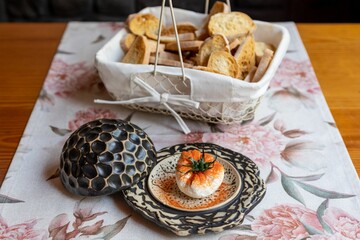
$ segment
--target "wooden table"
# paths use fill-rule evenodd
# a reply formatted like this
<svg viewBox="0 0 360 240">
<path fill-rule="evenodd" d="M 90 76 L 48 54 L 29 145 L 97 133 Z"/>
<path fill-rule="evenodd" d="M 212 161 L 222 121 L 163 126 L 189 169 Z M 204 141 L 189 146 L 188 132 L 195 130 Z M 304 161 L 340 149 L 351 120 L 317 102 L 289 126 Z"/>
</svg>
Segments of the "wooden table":
<svg viewBox="0 0 360 240">
<path fill-rule="evenodd" d="M 0 159 L 0 181 L 2 182 L 16 149 L 39 93 L 53 57 L 66 26 L 66 23 L 5 23 L 0 25 Z M 360 176 L 360 57 L 360 24 L 298 24 L 298 28 L 319 80 L 324 94 L 358 173 Z"/>
</svg>

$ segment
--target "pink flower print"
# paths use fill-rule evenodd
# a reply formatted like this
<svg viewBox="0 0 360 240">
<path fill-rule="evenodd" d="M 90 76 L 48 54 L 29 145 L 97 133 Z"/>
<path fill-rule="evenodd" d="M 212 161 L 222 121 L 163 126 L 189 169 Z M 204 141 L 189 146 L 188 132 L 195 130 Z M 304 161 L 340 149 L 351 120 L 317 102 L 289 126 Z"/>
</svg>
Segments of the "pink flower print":
<svg viewBox="0 0 360 240">
<path fill-rule="evenodd" d="M 8 225 L 2 217 L 0 217 L 0 239 L 15 240 L 19 239 L 34 240 L 39 240 L 46 239 L 45 232 L 46 231 L 36 230 L 34 228 L 37 223 L 37 220 L 32 220 L 28 221 L 18 224 L 10 226 L 8 226 Z"/>
<path fill-rule="evenodd" d="M 164 135 L 155 134 L 151 135 L 151 138 L 157 149 L 160 149 L 174 145 L 182 143 L 195 143 L 202 142 L 202 138 L 203 134 L 202 132 L 192 132 L 188 134 L 176 134 L 169 136 L 165 137 Z"/>
<path fill-rule="evenodd" d="M 360 239 L 360 221 L 355 218 L 344 211 L 340 209 L 332 207 L 328 207 L 330 208 L 326 209 L 324 214 L 323 219 L 331 228 L 333 231 L 339 234 L 344 238 L 345 237 L 351 239 Z"/>
<path fill-rule="evenodd" d="M 338 235 L 312 235 L 307 239 L 312 240 L 344 240 L 344 238 Z"/>
<path fill-rule="evenodd" d="M 190 133 L 182 136 L 185 138 L 183 139 L 184 143 L 195 143 L 202 142 L 203 133 L 201 132 L 192 132 Z"/>
<path fill-rule="evenodd" d="M 112 30 L 113 32 L 117 32 L 123 28 L 124 27 L 124 23 L 110 22 L 106 23 L 99 23 L 99 27 L 102 28 L 108 28 Z"/>
<path fill-rule="evenodd" d="M 77 111 L 75 115 L 75 118 L 71 120 L 68 122 L 68 126 L 69 130 L 73 131 L 77 129 L 82 125 L 90 121 L 103 118 L 112 119 L 116 119 L 116 114 L 109 110 L 105 109 L 87 108 L 89 109 Z"/>
<path fill-rule="evenodd" d="M 99 77 L 94 67 L 86 65 L 86 62 L 81 62 L 77 63 L 69 64 L 60 59 L 55 59 L 52 64 L 46 79 L 45 82 L 45 89 L 50 92 L 58 96 L 63 97 L 68 97 L 78 92 L 79 90 L 90 89 L 100 83 Z"/>
<path fill-rule="evenodd" d="M 224 132 L 220 133 L 204 133 L 203 138 L 203 142 L 211 142 L 220 145 L 238 152 L 248 157 L 263 167 L 270 167 L 270 160 L 273 158 L 279 158 L 281 153 L 285 146 L 284 138 L 281 133 L 268 126 L 262 126 L 255 123 L 250 123 L 246 125 L 236 124 L 220 126 L 218 127 Z"/>
<path fill-rule="evenodd" d="M 270 84 L 270 88 L 271 87 L 294 88 L 302 92 L 313 93 L 317 93 L 320 91 L 320 87 L 316 77 L 315 73 L 309 60 L 299 62 L 286 58 L 282 62 L 277 71 Z"/>
<path fill-rule="evenodd" d="M 276 240 L 281 239 L 285 240 L 292 239 L 304 239 L 310 236 L 303 224 L 305 224 L 322 232 L 323 230 L 320 223 L 317 218 L 316 212 L 312 210 L 306 208 L 301 205 L 288 204 L 286 205 L 280 205 L 266 210 L 261 213 L 255 220 L 252 224 L 252 230 L 258 234 L 258 239 Z"/>
<path fill-rule="evenodd" d="M 108 239 L 118 234 L 125 226 L 130 216 L 128 216 L 117 221 L 116 223 L 108 225 L 103 225 L 104 221 L 103 219 L 97 220 L 95 223 L 96 218 L 103 215 L 107 213 L 106 211 L 98 212 L 93 211 L 94 202 L 90 202 L 85 199 L 77 202 L 74 208 L 73 215 L 74 219 L 72 221 L 68 219 L 68 214 L 64 213 L 57 215 L 50 223 L 48 229 L 50 239 L 61 239 L 65 240 L 76 239 L 84 239 L 81 237 L 85 236 L 87 240 L 89 236 L 97 236 L 93 239 Z"/>
</svg>

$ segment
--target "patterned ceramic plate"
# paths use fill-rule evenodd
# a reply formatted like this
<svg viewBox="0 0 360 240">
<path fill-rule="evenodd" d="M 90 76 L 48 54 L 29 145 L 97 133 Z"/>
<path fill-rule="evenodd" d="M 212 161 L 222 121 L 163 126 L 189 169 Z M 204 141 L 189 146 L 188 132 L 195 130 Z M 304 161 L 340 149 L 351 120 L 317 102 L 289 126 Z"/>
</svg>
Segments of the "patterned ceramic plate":
<svg viewBox="0 0 360 240">
<path fill-rule="evenodd" d="M 176 172 L 176 165 L 181 153 L 177 154 L 171 155 L 159 162 L 151 171 L 147 182 L 147 186 L 152 196 L 165 205 L 169 207 L 184 211 L 190 211 L 195 212 L 207 210 L 213 210 L 229 203 L 239 194 L 242 187 L 240 174 L 237 170 L 234 165 L 227 161 L 218 157 L 217 159 L 224 167 L 225 172 L 224 179 L 222 183 L 216 192 L 207 197 L 201 198 L 193 198 L 188 196 L 181 192 L 177 186 L 175 174 Z"/>
<path fill-rule="evenodd" d="M 242 188 L 233 200 L 223 206 L 219 206 L 218 208 L 195 212 L 183 211 L 169 207 L 165 205 L 152 196 L 149 190 L 147 183 L 148 178 L 143 179 L 135 185 L 123 191 L 125 200 L 133 209 L 141 214 L 146 218 L 154 222 L 160 226 L 164 227 L 178 235 L 183 236 L 194 234 L 203 234 L 209 232 L 219 232 L 240 225 L 243 221 L 246 214 L 260 202 L 264 195 L 266 190 L 264 182 L 259 176 L 259 170 L 256 164 L 248 158 L 239 153 L 233 151 L 213 144 L 203 143 L 196 143 L 192 144 L 181 144 L 160 150 L 157 154 L 157 160 L 158 164 L 162 161 L 168 159 L 169 157 L 191 149 L 204 149 L 205 152 L 215 155 L 233 164 L 240 174 L 242 183 Z"/>
</svg>

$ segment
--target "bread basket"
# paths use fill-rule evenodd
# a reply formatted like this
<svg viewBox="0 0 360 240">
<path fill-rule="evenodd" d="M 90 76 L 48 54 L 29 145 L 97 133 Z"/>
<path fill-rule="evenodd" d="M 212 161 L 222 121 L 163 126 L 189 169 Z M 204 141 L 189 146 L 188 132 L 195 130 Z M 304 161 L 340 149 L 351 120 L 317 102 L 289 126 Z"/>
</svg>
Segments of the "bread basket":
<svg viewBox="0 0 360 240">
<path fill-rule="evenodd" d="M 187 68 L 137 64 L 129 64 L 120 62 L 124 54 L 119 44 L 120 40 L 128 33 L 125 28 L 120 31 L 96 53 L 96 67 L 107 90 L 113 99 L 112 101 L 96 100 L 94 102 L 113 104 L 120 104 L 132 109 L 163 114 L 172 114 L 177 120 L 185 133 L 189 133 L 190 131 L 181 117 L 212 123 L 239 123 L 253 118 L 255 110 L 258 105 L 287 50 L 290 39 L 288 31 L 280 25 L 254 20 L 257 27 L 254 33 L 255 40 L 269 43 L 276 47 L 274 57 L 262 79 L 254 84 L 223 75 Z M 168 24 L 185 21 L 192 22 L 196 27 L 201 27 L 207 15 L 186 10 L 169 7 L 164 7 L 164 2 L 162 7 L 152 7 L 143 9 L 140 13 L 151 13 L 157 16 L 164 15 L 163 23 Z"/>
</svg>

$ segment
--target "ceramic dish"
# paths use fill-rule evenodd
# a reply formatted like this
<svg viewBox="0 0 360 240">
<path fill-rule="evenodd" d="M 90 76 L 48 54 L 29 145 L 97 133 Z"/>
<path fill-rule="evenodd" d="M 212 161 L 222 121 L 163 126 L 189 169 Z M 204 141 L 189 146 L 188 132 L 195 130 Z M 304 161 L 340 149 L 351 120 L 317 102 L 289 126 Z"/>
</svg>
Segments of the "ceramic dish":
<svg viewBox="0 0 360 240">
<path fill-rule="evenodd" d="M 215 209 L 192 212 L 179 210 L 165 205 L 152 196 L 147 184 L 148 178 L 143 179 L 137 184 L 123 191 L 125 200 L 134 210 L 138 212 L 144 217 L 180 236 L 186 236 L 192 234 L 203 234 L 209 232 L 219 232 L 240 225 L 243 221 L 245 215 L 261 201 L 266 191 L 265 183 L 259 176 L 259 170 L 256 164 L 248 158 L 241 154 L 214 144 L 200 143 L 182 144 L 162 149 L 157 154 L 157 160 L 158 164 L 169 157 L 191 149 L 204 149 L 205 152 L 215 155 L 233 164 L 240 174 L 243 187 L 233 200 L 226 204 Z"/>
<path fill-rule="evenodd" d="M 207 211 L 216 209 L 229 203 L 239 194 L 242 187 L 242 183 L 240 174 L 234 166 L 234 165 L 227 161 L 218 157 L 217 160 L 224 166 L 225 172 L 223 182 L 216 192 L 207 197 L 201 198 L 193 198 L 188 196 L 181 192 L 177 186 L 175 174 L 176 172 L 176 164 L 181 154 L 174 154 L 165 158 L 156 165 L 151 171 L 147 182 L 148 186 L 147 186 L 152 196 L 160 202 L 169 207 L 184 211 L 197 212 L 207 210 Z"/>
</svg>

